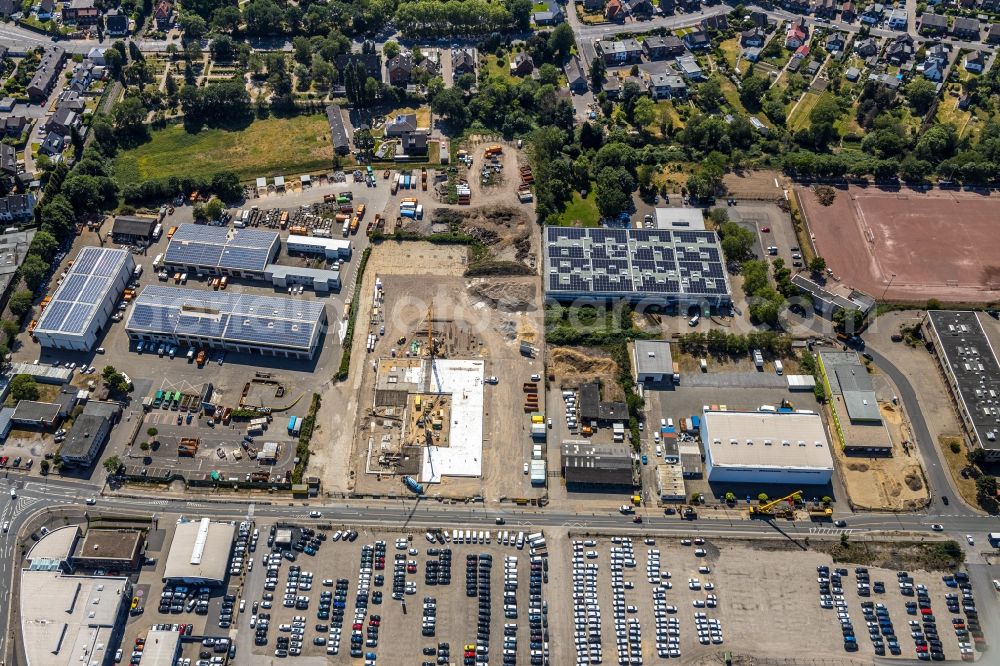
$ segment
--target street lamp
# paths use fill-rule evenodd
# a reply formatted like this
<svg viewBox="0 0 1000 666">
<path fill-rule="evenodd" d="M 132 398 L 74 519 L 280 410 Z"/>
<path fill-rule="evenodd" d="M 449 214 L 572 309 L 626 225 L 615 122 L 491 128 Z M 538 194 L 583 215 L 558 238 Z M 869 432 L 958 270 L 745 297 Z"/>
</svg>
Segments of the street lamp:
<svg viewBox="0 0 1000 666">
<path fill-rule="evenodd" d="M 880 299 L 883 303 L 885 300 L 885 296 L 888 290 L 891 286 L 894 280 L 897 276 L 897 273 L 892 273 L 889 281 L 882 293 Z"/>
</svg>

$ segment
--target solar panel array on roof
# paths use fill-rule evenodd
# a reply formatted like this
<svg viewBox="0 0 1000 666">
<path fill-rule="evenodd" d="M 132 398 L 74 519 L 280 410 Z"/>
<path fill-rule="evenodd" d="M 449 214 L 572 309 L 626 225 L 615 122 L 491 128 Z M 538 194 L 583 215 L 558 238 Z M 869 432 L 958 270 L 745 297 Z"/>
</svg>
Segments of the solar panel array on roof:
<svg viewBox="0 0 1000 666">
<path fill-rule="evenodd" d="M 35 335 L 57 334 L 82 335 L 89 329 L 95 315 L 107 299 L 116 279 L 122 272 L 126 263 L 130 261 L 130 254 L 125 250 L 109 248 L 87 247 L 81 250 L 69 271 L 42 314 L 35 329 Z"/>
<path fill-rule="evenodd" d="M 713 231 L 646 229 L 625 229 L 546 227 L 547 242 L 546 265 L 548 294 L 555 296 L 594 295 L 608 297 L 641 297 L 648 295 L 728 300 L 729 286 L 717 237 Z"/>
<path fill-rule="evenodd" d="M 231 233 L 228 228 L 190 224 L 183 224 L 178 227 L 167 247 L 165 261 L 169 265 L 191 266 L 238 271 L 262 271 L 276 253 L 279 241 L 277 232 L 252 229 L 241 229 Z"/>
<path fill-rule="evenodd" d="M 324 306 L 321 301 L 233 293 L 220 291 L 212 292 L 158 285 L 146 287 L 136 300 L 126 325 L 129 334 L 148 334 L 181 338 L 195 337 L 213 339 L 226 343 L 299 351 L 310 351 L 316 343 L 326 320 Z"/>
</svg>

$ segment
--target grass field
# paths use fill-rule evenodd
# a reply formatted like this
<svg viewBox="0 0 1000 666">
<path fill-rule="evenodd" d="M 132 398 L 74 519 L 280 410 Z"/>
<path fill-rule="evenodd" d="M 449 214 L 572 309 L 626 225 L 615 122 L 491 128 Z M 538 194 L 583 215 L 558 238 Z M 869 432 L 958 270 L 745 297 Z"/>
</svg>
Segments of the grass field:
<svg viewBox="0 0 1000 666">
<path fill-rule="evenodd" d="M 810 114 L 817 104 L 820 99 L 820 95 L 810 92 L 806 92 L 800 100 L 794 111 L 789 117 L 786 124 L 789 130 L 793 132 L 802 129 L 807 128 L 810 124 Z"/>
<path fill-rule="evenodd" d="M 599 226 L 600 215 L 597 209 L 595 192 L 592 188 L 589 192 L 586 198 L 581 198 L 578 192 L 574 192 L 572 201 L 567 206 L 565 210 L 560 216 L 560 226 L 572 226 L 595 227 Z"/>
<path fill-rule="evenodd" d="M 739 92 L 731 80 L 725 77 L 718 77 L 723 94 L 728 104 L 734 112 L 742 114 L 748 114 L 740 98 Z"/>
<path fill-rule="evenodd" d="M 114 162 L 114 173 L 120 184 L 178 176 L 206 177 L 225 170 L 233 170 L 242 181 L 260 176 L 293 175 L 308 171 L 332 168 L 333 154 L 326 117 L 321 114 L 289 118 L 271 118 L 255 121 L 243 130 L 204 129 L 195 134 L 189 134 L 180 124 L 154 131 L 150 141 L 136 148 L 119 153 Z"/>
<path fill-rule="evenodd" d="M 730 39 L 722 41 L 719 45 L 731 70 L 735 71 L 741 50 L 739 42 L 739 38 L 735 37 Z"/>
<path fill-rule="evenodd" d="M 938 106 L 936 116 L 936 122 L 943 124 L 952 124 L 960 134 L 963 137 L 968 130 L 968 122 L 971 117 L 971 112 L 964 110 L 958 108 L 958 99 L 949 95 L 945 95 Z"/>
<path fill-rule="evenodd" d="M 680 129 L 684 127 L 685 123 L 681 118 L 673 102 L 666 100 L 660 100 L 655 103 L 660 116 L 660 121 L 668 126 Z"/>
<path fill-rule="evenodd" d="M 516 82 L 518 78 L 511 75 L 509 67 L 510 63 L 510 59 L 517 54 L 510 53 L 503 60 L 504 64 L 500 66 L 498 57 L 494 54 L 486 55 L 486 68 L 489 75 L 496 78 L 510 82 Z"/>
</svg>

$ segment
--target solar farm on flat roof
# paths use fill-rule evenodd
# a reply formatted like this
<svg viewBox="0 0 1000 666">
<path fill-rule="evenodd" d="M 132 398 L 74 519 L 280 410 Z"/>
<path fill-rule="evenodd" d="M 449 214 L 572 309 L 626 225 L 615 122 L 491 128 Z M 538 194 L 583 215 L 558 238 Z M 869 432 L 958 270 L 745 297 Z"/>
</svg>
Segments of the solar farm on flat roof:
<svg viewBox="0 0 1000 666">
<path fill-rule="evenodd" d="M 130 258 L 130 254 L 125 250 L 109 248 L 87 247 L 82 249 L 50 302 L 43 312 L 35 329 L 35 334 L 57 334 L 82 335 L 88 330 L 97 312 L 106 301 L 115 281 Z"/>
<path fill-rule="evenodd" d="M 264 296 L 218 291 L 206 291 L 158 285 L 151 285 L 143 290 L 132 307 L 126 326 L 129 335 L 188 340 L 216 341 L 231 346 L 243 345 L 261 350 L 286 350 L 296 352 L 313 352 L 326 321 L 323 301 Z"/>
<path fill-rule="evenodd" d="M 168 266 L 192 266 L 215 270 L 244 271 L 261 272 L 277 253 L 280 238 L 276 232 L 256 229 L 241 229 L 230 232 L 228 228 L 190 224 L 181 224 L 167 246 L 165 261 Z"/>
<path fill-rule="evenodd" d="M 691 303 L 706 301 L 716 304 L 729 303 L 730 289 L 718 238 L 713 231 L 686 230 L 550 227 L 546 228 L 547 249 L 545 257 L 546 287 L 548 296 L 558 299 L 568 299 L 580 297 L 650 299 L 657 301 Z"/>
</svg>

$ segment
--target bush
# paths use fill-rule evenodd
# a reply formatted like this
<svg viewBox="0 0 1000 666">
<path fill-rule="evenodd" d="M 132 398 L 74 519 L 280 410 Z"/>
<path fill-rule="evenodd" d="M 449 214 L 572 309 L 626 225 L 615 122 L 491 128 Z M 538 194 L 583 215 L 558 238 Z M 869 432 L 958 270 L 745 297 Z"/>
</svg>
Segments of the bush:
<svg viewBox="0 0 1000 666">
<path fill-rule="evenodd" d="M 39 399 L 39 392 L 38 385 L 30 375 L 21 374 L 15 376 L 10 383 L 10 394 L 16 401 L 25 400 L 31 401 Z"/>
<path fill-rule="evenodd" d="M 951 442 L 950 445 L 950 449 L 952 453 L 957 454 L 961 452 L 961 445 L 957 442 Z"/>
<path fill-rule="evenodd" d="M 360 291 L 367 262 L 371 252 L 371 247 L 364 250 L 358 270 L 354 292 L 352 296 L 347 329 L 343 343 L 343 354 L 336 378 L 342 381 L 347 379 L 349 373 L 352 343 L 358 310 L 360 303 Z"/>
</svg>

